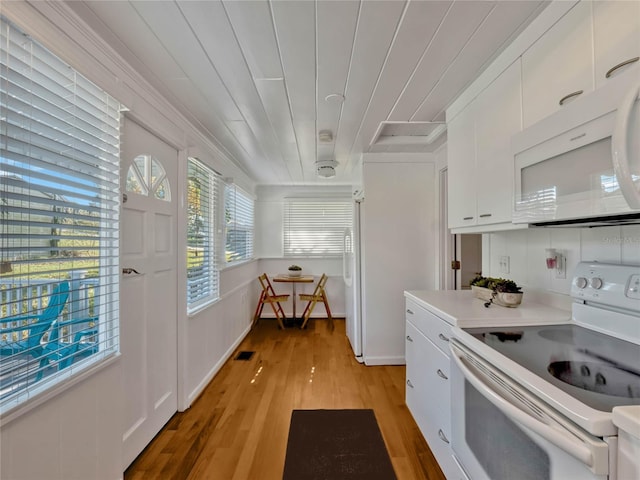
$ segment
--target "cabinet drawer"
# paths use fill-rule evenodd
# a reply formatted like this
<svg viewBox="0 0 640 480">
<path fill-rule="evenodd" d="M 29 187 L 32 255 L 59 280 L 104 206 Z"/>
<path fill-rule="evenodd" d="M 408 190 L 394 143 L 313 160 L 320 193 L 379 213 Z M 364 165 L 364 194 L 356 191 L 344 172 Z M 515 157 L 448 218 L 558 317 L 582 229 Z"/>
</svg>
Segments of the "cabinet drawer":
<svg viewBox="0 0 640 480">
<path fill-rule="evenodd" d="M 449 339 L 451 335 L 451 325 L 442 319 L 428 311 L 410 299 L 406 299 L 405 317 L 407 321 L 412 323 L 417 329 L 435 345 L 448 357 L 449 355 Z"/>
</svg>

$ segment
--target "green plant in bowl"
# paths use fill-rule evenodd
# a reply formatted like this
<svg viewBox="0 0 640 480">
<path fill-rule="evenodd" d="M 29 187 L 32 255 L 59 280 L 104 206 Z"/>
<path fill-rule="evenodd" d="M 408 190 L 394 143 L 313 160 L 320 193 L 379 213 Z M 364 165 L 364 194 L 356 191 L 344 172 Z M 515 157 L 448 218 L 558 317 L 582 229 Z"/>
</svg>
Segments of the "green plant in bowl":
<svg viewBox="0 0 640 480">
<path fill-rule="evenodd" d="M 484 277 L 479 275 L 470 281 L 470 285 L 483 288 L 487 288 L 496 292 L 517 293 L 521 293 L 521 288 L 513 281 L 508 279 L 491 277 Z"/>
<path fill-rule="evenodd" d="M 489 307 L 494 302 L 502 306 L 509 307 L 516 307 L 521 303 L 522 297 L 522 289 L 514 281 L 507 279 L 491 277 L 484 277 L 478 274 L 470 283 L 475 296 L 486 301 L 485 307 Z"/>
<path fill-rule="evenodd" d="M 289 276 L 293 277 L 297 277 L 301 276 L 302 267 L 299 266 L 294 264 L 295 265 L 292 265 L 288 268 L 289 272 Z"/>
</svg>

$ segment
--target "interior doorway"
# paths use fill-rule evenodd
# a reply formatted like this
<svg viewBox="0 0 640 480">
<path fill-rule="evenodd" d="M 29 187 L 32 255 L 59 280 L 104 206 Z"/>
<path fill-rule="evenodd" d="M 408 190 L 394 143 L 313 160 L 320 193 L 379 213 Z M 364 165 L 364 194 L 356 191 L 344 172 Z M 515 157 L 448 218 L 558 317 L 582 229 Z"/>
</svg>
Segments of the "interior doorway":
<svg viewBox="0 0 640 480">
<path fill-rule="evenodd" d="M 470 281 L 482 271 L 482 234 L 459 234 L 455 235 L 456 251 L 456 260 L 459 260 L 459 264 L 460 268 L 456 270 L 456 289 L 470 289 Z"/>
</svg>

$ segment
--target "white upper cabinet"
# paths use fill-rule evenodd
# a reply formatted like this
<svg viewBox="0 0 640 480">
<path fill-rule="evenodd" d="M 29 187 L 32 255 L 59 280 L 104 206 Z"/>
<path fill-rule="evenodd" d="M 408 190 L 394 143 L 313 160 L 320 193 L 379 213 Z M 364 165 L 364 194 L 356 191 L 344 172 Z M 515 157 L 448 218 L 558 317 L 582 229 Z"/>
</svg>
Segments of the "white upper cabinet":
<svg viewBox="0 0 640 480">
<path fill-rule="evenodd" d="M 476 190 L 477 186 L 475 176 L 475 102 L 472 102 L 450 122 L 447 124 L 448 192 L 448 224 L 449 228 L 467 227 L 476 225 Z"/>
<path fill-rule="evenodd" d="M 511 136 L 521 130 L 521 85 L 520 60 L 511 65 L 495 80 L 469 105 L 448 124 L 448 190 L 449 228 L 456 228 L 505 223 L 509 224 L 511 220 L 513 197 L 513 156 L 511 150 Z"/>
<path fill-rule="evenodd" d="M 586 94 L 594 89 L 593 57 L 592 2 L 583 1 L 577 4 L 529 48 L 522 56 L 523 119 L 525 128 L 548 116 L 572 101 Z"/>
<path fill-rule="evenodd" d="M 594 43 L 595 53 L 595 76 L 596 88 L 603 86 L 609 79 L 638 70 L 640 66 L 640 1 L 602 1 L 594 2 L 593 7 Z"/>
<path fill-rule="evenodd" d="M 513 155 L 511 149 L 511 136 L 521 130 L 521 76 L 520 61 L 516 61 L 508 68 L 476 98 L 476 111 L 475 128 L 476 150 L 477 224 L 490 224 L 510 222 L 512 218 L 514 170 Z"/>
<path fill-rule="evenodd" d="M 517 227 L 512 222 L 514 178 L 511 136 L 581 99 L 613 79 L 625 75 L 640 75 L 640 0 L 625 1 L 583 0 L 572 6 L 552 1 L 553 11 L 537 23 L 532 23 L 523 38 L 517 39 L 515 49 L 505 51 L 490 68 L 495 67 L 491 75 L 483 74 L 446 113 L 454 118 L 448 119 L 447 159 L 448 163 L 448 222 L 454 233 L 488 232 Z"/>
</svg>

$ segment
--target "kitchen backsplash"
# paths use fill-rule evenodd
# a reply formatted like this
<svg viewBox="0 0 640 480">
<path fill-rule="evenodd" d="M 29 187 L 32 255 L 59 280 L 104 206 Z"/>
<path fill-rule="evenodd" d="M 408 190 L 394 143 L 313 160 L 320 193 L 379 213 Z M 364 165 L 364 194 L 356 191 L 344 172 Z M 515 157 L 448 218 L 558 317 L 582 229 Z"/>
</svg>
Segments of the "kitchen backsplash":
<svg viewBox="0 0 640 480">
<path fill-rule="evenodd" d="M 638 265 L 640 271 L 640 225 L 593 228 L 536 228 L 488 234 L 483 235 L 483 275 L 509 278 L 524 286 L 537 290 L 566 295 L 570 294 L 570 289 L 573 271 L 579 261 L 594 261 Z M 556 278 L 556 270 L 547 270 L 545 261 L 547 248 L 554 248 L 566 257 L 567 265 L 567 273 L 564 279 Z M 503 256 L 508 256 L 509 272 L 505 272 L 500 263 Z"/>
</svg>

